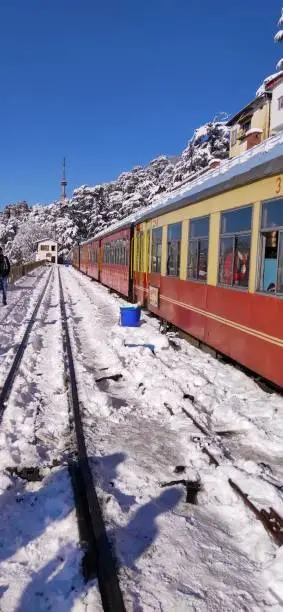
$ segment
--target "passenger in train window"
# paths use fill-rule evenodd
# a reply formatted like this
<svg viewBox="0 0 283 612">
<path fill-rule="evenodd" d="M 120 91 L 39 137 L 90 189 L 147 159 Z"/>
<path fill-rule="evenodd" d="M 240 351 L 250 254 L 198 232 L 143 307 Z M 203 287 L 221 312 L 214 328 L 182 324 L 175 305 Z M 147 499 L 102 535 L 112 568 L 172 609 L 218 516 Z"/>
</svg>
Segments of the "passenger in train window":
<svg viewBox="0 0 283 612">
<path fill-rule="evenodd" d="M 181 245 L 181 241 L 182 223 L 176 223 L 168 226 L 167 245 L 167 275 L 176 276 L 178 277 L 180 272 L 180 259 Z"/>
<path fill-rule="evenodd" d="M 242 251 L 238 248 L 236 251 L 234 267 L 234 273 L 233 284 L 243 286 L 248 286 L 248 282 L 249 260 L 249 250 L 247 249 Z"/>
</svg>

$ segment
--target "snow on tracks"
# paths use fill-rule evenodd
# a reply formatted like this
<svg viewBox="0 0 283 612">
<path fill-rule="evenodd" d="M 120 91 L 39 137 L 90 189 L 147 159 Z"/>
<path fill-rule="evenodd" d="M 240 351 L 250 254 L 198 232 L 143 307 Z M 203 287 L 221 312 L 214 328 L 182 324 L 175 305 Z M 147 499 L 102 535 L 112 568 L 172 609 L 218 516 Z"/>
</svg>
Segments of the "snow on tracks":
<svg viewBox="0 0 283 612">
<path fill-rule="evenodd" d="M 81 513 L 81 518 L 84 522 L 84 531 L 87 535 L 88 559 L 91 571 L 97 573 L 103 608 L 105 612 L 125 612 L 123 601 L 117 577 L 115 563 L 107 537 L 99 503 L 93 481 L 89 459 L 87 454 L 81 415 L 75 369 L 66 311 L 62 281 L 59 272 L 60 300 L 64 338 L 70 378 L 70 399 L 73 411 L 74 425 L 78 455 L 78 459 L 72 467 L 73 478 L 76 482 L 75 487 L 77 494 L 81 492 L 79 505 Z"/>
<path fill-rule="evenodd" d="M 227 610 L 262 609 L 266 602 L 272 607 L 273 602 L 262 574 L 264 568 L 276 552 L 275 546 L 263 529 L 229 487 L 228 478 L 231 474 L 231 465 L 214 469 L 191 439 L 196 433 L 196 428 L 182 412 L 183 405 L 193 408 L 189 399 L 184 399 L 184 393 L 190 393 L 190 385 L 204 389 L 207 383 L 206 378 L 214 379 L 213 394 L 220 399 L 225 391 L 217 381 L 217 363 L 199 351 L 181 348 L 178 352 L 170 347 L 167 338 L 159 334 L 155 322 L 149 320 L 138 329 L 125 329 L 118 326 L 120 300 L 105 289 L 71 269 L 63 269 L 63 278 L 68 302 L 67 306 L 88 452 L 91 457 L 109 533 L 118 555 L 120 580 L 126 604 L 132 610 L 134 605 L 154 610 Z M 192 506 L 185 503 L 185 492 L 182 485 L 161 489 L 160 484 L 184 478 L 194 480 L 200 476 L 203 488 L 198 495 L 199 505 Z M 184 474 L 178 477 L 174 472 L 176 466 L 184 466 Z M 155 344 L 155 355 L 150 349 Z"/>
<path fill-rule="evenodd" d="M 86 588 L 82 577 L 81 564 L 83 553 L 79 544 L 79 537 L 72 489 L 66 461 L 72 448 L 72 440 L 69 425 L 69 411 L 62 339 L 61 317 L 59 299 L 58 273 L 55 269 L 37 316 L 9 397 L 0 430 L 0 463 L 1 515 L 6 517 L 0 527 L 0 557 L 1 565 L 0 578 L 1 608 L 3 612 L 18 610 L 25 612 L 32 610 L 74 610 L 101 609 L 100 597 L 95 583 Z M 42 288 L 42 284 L 36 290 L 35 300 Z M 21 316 L 18 304 L 15 319 Z"/>
</svg>

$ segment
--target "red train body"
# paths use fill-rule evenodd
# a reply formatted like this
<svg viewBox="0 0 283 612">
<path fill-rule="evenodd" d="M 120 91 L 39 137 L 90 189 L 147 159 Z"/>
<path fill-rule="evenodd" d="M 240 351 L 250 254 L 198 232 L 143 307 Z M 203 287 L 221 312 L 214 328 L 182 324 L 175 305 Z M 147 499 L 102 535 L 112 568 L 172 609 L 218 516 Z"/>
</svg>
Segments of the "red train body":
<svg viewBox="0 0 283 612">
<path fill-rule="evenodd" d="M 181 191 L 179 198 L 171 196 L 171 201 L 158 204 L 120 223 L 120 229 L 107 230 L 94 238 L 73 249 L 73 266 L 129 299 L 138 302 L 164 320 L 179 328 L 205 345 L 241 364 L 252 371 L 283 388 L 283 186 L 283 144 L 281 140 L 272 157 L 269 147 L 266 164 L 260 156 L 242 160 L 239 173 L 235 159 L 227 169 L 229 180 L 225 176 L 226 168 L 218 174 L 213 172 L 207 174 L 209 181 L 205 189 L 204 180 L 189 183 L 186 198 Z M 238 244 L 246 245 L 245 267 L 240 268 L 244 280 L 249 268 L 246 285 L 235 266 Z M 229 263 L 229 276 L 221 272 L 221 245 L 226 248 L 231 243 L 233 247 L 225 256 L 225 265 Z M 195 227 L 207 232 L 199 235 L 192 232 Z M 196 276 L 189 276 L 194 265 L 198 266 Z M 242 226 L 237 226 L 240 214 Z M 231 263 L 228 257 L 231 250 Z M 193 259 L 198 252 L 198 259 Z"/>
</svg>

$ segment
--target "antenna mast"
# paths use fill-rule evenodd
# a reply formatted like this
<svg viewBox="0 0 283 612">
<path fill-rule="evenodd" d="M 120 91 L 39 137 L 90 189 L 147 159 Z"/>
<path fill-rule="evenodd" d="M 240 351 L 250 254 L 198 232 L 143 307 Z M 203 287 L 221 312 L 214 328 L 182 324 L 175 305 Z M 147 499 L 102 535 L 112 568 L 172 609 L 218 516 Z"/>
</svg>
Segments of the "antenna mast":
<svg viewBox="0 0 283 612">
<path fill-rule="evenodd" d="M 66 159 L 64 156 L 63 163 L 63 170 L 61 184 L 61 201 L 64 202 L 65 202 L 67 196 L 66 195 L 67 180 L 66 179 Z"/>
</svg>

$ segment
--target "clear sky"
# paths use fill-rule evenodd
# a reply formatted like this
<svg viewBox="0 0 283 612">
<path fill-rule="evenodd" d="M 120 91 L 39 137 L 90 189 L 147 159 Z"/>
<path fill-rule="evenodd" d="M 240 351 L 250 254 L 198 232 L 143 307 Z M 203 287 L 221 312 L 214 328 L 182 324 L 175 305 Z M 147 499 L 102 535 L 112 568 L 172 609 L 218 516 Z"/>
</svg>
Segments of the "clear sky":
<svg viewBox="0 0 283 612">
<path fill-rule="evenodd" d="M 184 148 L 194 129 L 221 111 L 233 114 L 252 99 L 263 78 L 274 71 L 276 63 L 283 54 L 283 45 L 274 45 L 273 39 L 283 0 L 238 0 L 232 3 L 225 0 L 102 0 L 2 0 L 0 10 L 0 76 L 1 80 L 0 107 L 0 208 L 7 203 L 25 199 L 30 203 L 50 201 L 58 197 L 62 157 L 66 154 L 68 166 L 69 191 L 82 184 L 94 184 L 115 179 L 121 171 L 146 163 L 160 154 L 175 155 Z"/>
</svg>

